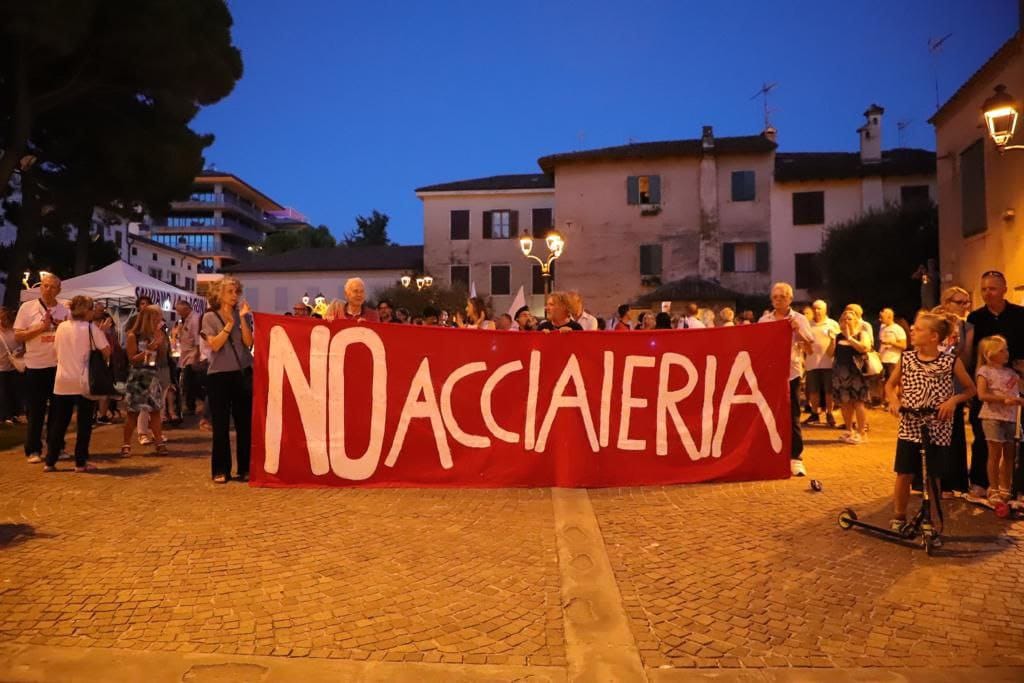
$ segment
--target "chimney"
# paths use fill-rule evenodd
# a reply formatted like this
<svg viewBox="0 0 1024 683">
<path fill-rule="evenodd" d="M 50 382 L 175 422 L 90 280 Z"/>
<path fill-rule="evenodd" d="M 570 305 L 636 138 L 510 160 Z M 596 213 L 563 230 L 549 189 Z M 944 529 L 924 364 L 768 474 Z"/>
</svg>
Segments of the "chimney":
<svg viewBox="0 0 1024 683">
<path fill-rule="evenodd" d="M 860 136 L 860 155 L 862 163 L 876 163 L 882 160 L 882 143 L 881 138 L 883 108 L 876 104 L 872 104 L 864 113 L 866 121 L 864 125 L 856 130 Z"/>
<path fill-rule="evenodd" d="M 761 135 L 773 143 L 777 143 L 777 129 L 769 125 L 764 130 Z M 1024 2 L 1024 0 L 1021 1 Z"/>
<path fill-rule="evenodd" d="M 704 125 L 702 132 L 702 147 L 704 151 L 712 151 L 714 148 L 714 143 L 713 128 L 709 125 Z"/>
</svg>

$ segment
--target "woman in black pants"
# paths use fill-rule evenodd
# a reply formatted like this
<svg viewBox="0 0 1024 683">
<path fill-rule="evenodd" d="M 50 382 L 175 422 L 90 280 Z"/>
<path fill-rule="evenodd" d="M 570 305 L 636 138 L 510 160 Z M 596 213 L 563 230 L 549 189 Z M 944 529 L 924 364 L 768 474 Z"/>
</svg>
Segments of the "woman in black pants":
<svg viewBox="0 0 1024 683">
<path fill-rule="evenodd" d="M 224 277 L 212 286 L 208 295 L 209 308 L 202 318 L 201 333 L 211 349 L 207 379 L 207 400 L 210 408 L 213 429 L 212 466 L 213 482 L 221 484 L 226 483 L 231 477 L 230 423 L 233 418 L 237 437 L 237 479 L 243 482 L 248 481 L 250 460 L 252 391 L 252 357 L 250 351 L 253 341 L 249 304 L 241 299 L 242 285 L 236 278 Z"/>
</svg>

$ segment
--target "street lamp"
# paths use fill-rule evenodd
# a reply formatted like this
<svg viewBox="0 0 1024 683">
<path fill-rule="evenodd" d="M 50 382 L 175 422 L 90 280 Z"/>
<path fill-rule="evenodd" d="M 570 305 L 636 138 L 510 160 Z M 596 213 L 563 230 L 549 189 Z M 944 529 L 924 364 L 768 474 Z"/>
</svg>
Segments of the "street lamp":
<svg viewBox="0 0 1024 683">
<path fill-rule="evenodd" d="M 1007 93 L 1004 85 L 1000 84 L 995 87 L 995 93 L 983 102 L 982 109 L 989 134 L 999 151 L 1019 149 L 1024 149 L 1024 145 L 1008 145 L 1014 134 L 1018 119 L 1019 107 L 1013 96 Z"/>
<path fill-rule="evenodd" d="M 414 280 L 416 285 L 417 290 L 420 290 L 431 287 L 433 283 L 433 278 L 428 275 L 419 275 L 414 278 L 408 275 L 404 275 L 398 280 L 404 288 L 409 288 Z"/>
<path fill-rule="evenodd" d="M 550 293 L 552 278 L 551 269 L 553 262 L 563 254 L 566 241 L 556 230 L 552 230 L 545 238 L 545 243 L 549 253 L 546 260 L 532 254 L 534 239 L 529 235 L 523 235 L 519 241 L 524 256 L 537 262 L 540 266 L 544 284 L 545 296 Z"/>
</svg>

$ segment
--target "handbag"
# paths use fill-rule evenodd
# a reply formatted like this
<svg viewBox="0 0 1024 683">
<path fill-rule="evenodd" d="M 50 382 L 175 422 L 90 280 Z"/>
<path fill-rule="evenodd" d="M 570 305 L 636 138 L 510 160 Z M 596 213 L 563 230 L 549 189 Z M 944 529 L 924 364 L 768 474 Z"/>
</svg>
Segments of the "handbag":
<svg viewBox="0 0 1024 683">
<path fill-rule="evenodd" d="M 101 350 L 96 348 L 93 339 L 93 328 L 91 324 L 87 329 L 90 343 L 90 352 L 88 360 L 88 382 L 89 396 L 108 396 L 117 394 L 114 385 L 114 374 Z"/>
<path fill-rule="evenodd" d="M 883 374 L 883 365 L 878 352 L 871 350 L 862 355 L 862 362 L 858 366 L 864 376 L 869 377 L 877 376 Z"/>
<path fill-rule="evenodd" d="M 5 339 L 0 334 L 0 340 L 3 344 L 9 359 L 15 370 L 20 373 L 24 373 L 27 367 L 24 358 L 14 355 L 11 351 Z"/>
<path fill-rule="evenodd" d="M 253 374 L 251 366 L 243 369 L 241 364 L 240 357 L 234 344 L 231 334 L 229 332 L 228 342 L 242 373 L 243 381 L 243 388 L 248 394 L 253 394 Z M 217 311 L 213 311 L 217 318 L 221 322 L 222 327 L 227 326 L 225 322 Z"/>
</svg>

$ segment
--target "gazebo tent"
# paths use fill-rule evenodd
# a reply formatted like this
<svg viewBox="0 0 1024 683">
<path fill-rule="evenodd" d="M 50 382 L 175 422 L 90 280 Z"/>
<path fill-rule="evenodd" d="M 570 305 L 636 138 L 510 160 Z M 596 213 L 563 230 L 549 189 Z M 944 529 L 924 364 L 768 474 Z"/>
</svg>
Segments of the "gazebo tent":
<svg viewBox="0 0 1024 683">
<path fill-rule="evenodd" d="M 59 298 L 64 301 L 78 295 L 89 296 L 95 300 L 102 301 L 112 308 L 119 309 L 134 308 L 136 299 L 140 296 L 148 296 L 166 311 L 171 309 L 179 300 L 185 300 L 196 312 L 203 312 L 206 300 L 192 293 L 175 287 L 143 273 L 123 261 L 119 260 L 102 269 L 63 281 Z M 38 289 L 33 288 L 21 291 L 21 302 L 38 298 Z"/>
</svg>

